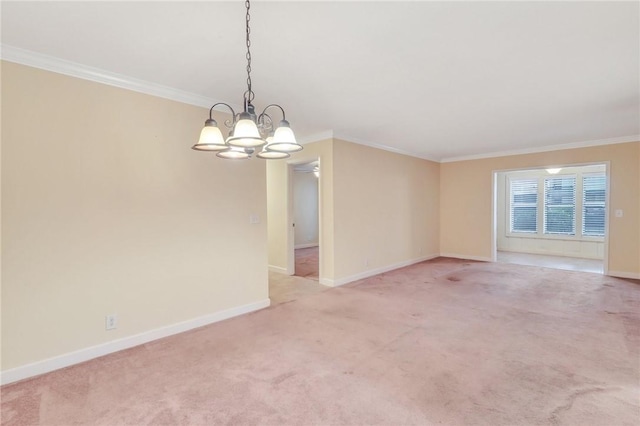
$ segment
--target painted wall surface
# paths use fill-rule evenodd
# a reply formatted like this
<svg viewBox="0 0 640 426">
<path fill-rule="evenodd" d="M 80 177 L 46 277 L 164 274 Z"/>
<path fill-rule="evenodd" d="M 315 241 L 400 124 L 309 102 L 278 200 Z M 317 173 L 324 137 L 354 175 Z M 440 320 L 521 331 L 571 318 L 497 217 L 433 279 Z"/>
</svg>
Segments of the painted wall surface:
<svg viewBox="0 0 640 426">
<path fill-rule="evenodd" d="M 292 156 L 289 163 L 298 164 L 320 158 L 320 281 L 329 285 L 346 282 L 357 275 L 437 255 L 439 251 L 439 164 L 429 161 L 338 140 L 329 140 L 305 145 L 303 151 Z M 286 241 L 287 165 L 281 162 L 269 162 L 267 168 L 269 219 L 269 264 L 281 270 L 286 269 L 287 261 Z"/>
<path fill-rule="evenodd" d="M 192 150 L 208 110 L 11 63 L 2 62 L 2 371 L 7 369 L 268 298 L 265 162 L 256 160 L 235 162 L 216 159 L 213 155 Z M 118 329 L 105 332 L 105 314 L 118 313 Z M 260 224 L 249 224 L 251 213 L 260 216 Z"/>
<path fill-rule="evenodd" d="M 288 224 L 286 219 L 287 207 L 287 166 L 277 161 L 269 161 L 266 165 L 267 201 L 268 251 L 268 263 L 270 268 L 274 268 L 281 272 L 285 272 L 287 268 L 287 253 L 286 249 Z"/>
<path fill-rule="evenodd" d="M 286 161 L 267 161 L 268 229 L 269 265 L 279 271 L 285 271 L 287 267 L 287 239 L 289 234 L 287 228 L 292 225 L 288 221 L 288 215 L 287 211 L 288 201 L 293 191 L 292 183 L 288 179 L 288 168 L 293 164 L 299 164 L 320 160 L 320 175 L 318 182 L 321 202 L 319 208 L 319 262 L 320 282 L 332 282 L 334 275 L 334 206 L 333 150 L 333 141 L 329 139 L 304 145 L 304 150 L 292 154 L 291 158 Z"/>
<path fill-rule="evenodd" d="M 268 263 L 270 268 L 275 268 L 281 271 L 286 271 L 287 267 L 286 236 L 288 226 L 286 218 L 287 196 L 286 190 L 287 180 L 287 167 L 282 165 L 275 161 L 269 161 L 266 165 L 267 199 L 268 254 Z"/>
<path fill-rule="evenodd" d="M 535 234 L 521 234 L 508 232 L 510 226 L 509 201 L 509 178 L 528 178 L 544 179 L 546 177 L 572 175 L 577 177 L 576 208 L 576 231 L 580 230 L 582 221 L 581 212 L 582 202 L 580 190 L 582 188 L 581 179 L 583 173 L 605 173 L 604 165 L 599 166 L 565 167 L 557 174 L 551 175 L 544 169 L 531 170 L 497 173 L 497 208 L 496 212 L 497 220 L 497 250 L 504 251 L 573 257 L 604 260 L 604 237 L 574 236 Z M 543 209 L 538 209 L 538 221 L 539 229 L 542 229 Z M 538 187 L 538 199 L 543 200 L 544 187 L 541 183 Z"/>
<path fill-rule="evenodd" d="M 601 162 L 610 162 L 609 249 L 609 274 L 640 276 L 640 142 L 626 143 L 493 158 L 445 163 L 441 164 L 441 193 L 440 201 L 441 221 L 440 248 L 442 254 L 490 260 L 492 255 L 492 175 L 494 171 Z M 616 217 L 612 214 L 617 208 L 624 211 L 623 217 Z"/>
<path fill-rule="evenodd" d="M 379 269 L 429 256 L 436 256 L 439 252 L 439 164 L 434 162 L 334 139 L 335 279 L 340 280 L 360 274 L 368 270 Z"/>
<path fill-rule="evenodd" d="M 296 248 L 305 247 L 317 246 L 319 242 L 318 227 L 318 179 L 313 173 L 295 172 L 293 186 L 294 218 L 295 226 L 294 231 Z"/>
</svg>

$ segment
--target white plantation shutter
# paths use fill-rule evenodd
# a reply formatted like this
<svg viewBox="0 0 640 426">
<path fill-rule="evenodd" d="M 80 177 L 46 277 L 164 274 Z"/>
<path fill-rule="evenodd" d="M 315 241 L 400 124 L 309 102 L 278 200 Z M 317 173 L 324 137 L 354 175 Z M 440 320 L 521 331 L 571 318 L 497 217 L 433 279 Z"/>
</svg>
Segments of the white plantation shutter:
<svg viewBox="0 0 640 426">
<path fill-rule="evenodd" d="M 514 232 L 537 233 L 537 213 L 538 191 L 538 183 L 537 179 L 514 179 L 510 181 L 510 232 Z"/>
<path fill-rule="evenodd" d="M 586 236 L 604 236 L 605 226 L 605 212 L 606 190 L 606 178 L 604 174 L 588 175 L 583 177 L 583 189 L 582 194 L 583 198 L 582 213 L 582 234 Z"/>
<path fill-rule="evenodd" d="M 575 194 L 576 188 L 576 180 L 575 176 L 565 176 L 561 177 L 550 177 L 544 179 L 544 234 L 554 234 L 575 235 L 575 208 L 576 198 Z"/>
</svg>

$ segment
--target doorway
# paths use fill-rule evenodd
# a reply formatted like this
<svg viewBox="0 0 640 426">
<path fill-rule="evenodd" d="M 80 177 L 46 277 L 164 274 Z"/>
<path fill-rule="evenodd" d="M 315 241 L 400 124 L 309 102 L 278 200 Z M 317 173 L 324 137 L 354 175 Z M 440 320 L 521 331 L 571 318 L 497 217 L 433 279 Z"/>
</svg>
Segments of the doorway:
<svg viewBox="0 0 640 426">
<path fill-rule="evenodd" d="M 493 261 L 606 274 L 608 269 L 608 242 L 609 168 L 607 163 L 592 164 L 578 164 L 540 168 L 496 171 L 494 175 L 493 196 Z"/>
<path fill-rule="evenodd" d="M 293 244 L 293 275 L 317 281 L 319 280 L 319 248 L 320 244 L 319 189 L 320 168 L 318 159 L 303 163 L 290 165 L 291 187 L 291 209 Z"/>
</svg>

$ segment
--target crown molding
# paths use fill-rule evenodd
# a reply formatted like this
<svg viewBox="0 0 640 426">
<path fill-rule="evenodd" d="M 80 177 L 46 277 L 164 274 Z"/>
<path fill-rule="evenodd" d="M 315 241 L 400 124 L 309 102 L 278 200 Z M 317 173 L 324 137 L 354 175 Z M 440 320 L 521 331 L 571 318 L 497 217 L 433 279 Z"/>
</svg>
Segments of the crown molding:
<svg viewBox="0 0 640 426">
<path fill-rule="evenodd" d="M 315 133 L 298 139 L 298 142 L 302 145 L 317 142 L 323 141 L 329 139 L 334 139 L 334 134 L 332 130 L 327 130 L 321 132 Z"/>
<path fill-rule="evenodd" d="M 39 53 L 0 43 L 0 59 L 82 79 L 192 105 L 207 108 L 220 101 L 215 99 L 139 79 Z M 613 138 L 514 150 L 500 151 L 482 154 L 463 156 L 448 157 L 440 159 L 403 150 L 381 144 L 374 143 L 330 130 L 321 132 L 300 138 L 300 143 L 305 144 L 330 139 L 337 139 L 386 151 L 441 163 L 472 160 L 561 150 L 629 142 L 640 141 L 640 135 L 635 135 Z M 220 106 L 215 109 L 224 112 L 229 112 L 224 106 Z M 242 110 L 242 106 L 230 104 L 235 110 Z"/>
<path fill-rule="evenodd" d="M 3 60 L 49 71 L 99 83 L 175 101 L 200 107 L 209 108 L 214 104 L 221 101 L 215 99 L 188 92 L 124 75 L 43 54 L 7 45 L 0 44 L 0 58 Z M 218 110 L 222 112 L 230 112 L 221 105 Z M 241 111 L 241 108 L 236 105 L 231 106 Z"/>
<path fill-rule="evenodd" d="M 455 157 L 449 157 L 441 159 L 440 162 L 443 163 L 491 158 L 518 155 L 546 152 L 597 146 L 623 143 L 640 141 L 640 135 L 631 135 L 627 136 L 612 138 L 586 141 L 531 148 L 493 152 L 490 153 Z"/>
<path fill-rule="evenodd" d="M 422 159 L 435 162 L 439 162 L 440 161 L 432 157 L 427 156 L 418 154 L 413 152 L 406 151 L 385 145 L 381 144 L 373 143 L 359 138 L 355 138 L 341 133 L 334 133 L 334 138 L 353 143 L 370 147 L 394 153 Z"/>
<path fill-rule="evenodd" d="M 431 157 L 424 156 L 385 145 L 369 142 L 362 139 L 352 137 L 338 133 L 332 130 L 327 130 L 325 131 L 306 136 L 299 139 L 299 143 L 303 145 L 315 142 L 317 142 L 329 139 L 340 139 L 340 140 L 356 144 L 366 146 L 391 152 L 436 162 L 439 161 Z"/>
</svg>

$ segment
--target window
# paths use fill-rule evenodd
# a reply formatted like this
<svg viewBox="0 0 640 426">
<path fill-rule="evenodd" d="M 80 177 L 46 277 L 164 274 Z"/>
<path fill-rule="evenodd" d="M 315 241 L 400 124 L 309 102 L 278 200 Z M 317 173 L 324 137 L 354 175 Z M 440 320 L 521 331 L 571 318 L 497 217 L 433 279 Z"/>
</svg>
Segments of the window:
<svg viewBox="0 0 640 426">
<path fill-rule="evenodd" d="M 544 179 L 544 234 L 554 234 L 575 235 L 575 223 L 576 199 L 575 195 L 576 189 L 576 179 L 574 175 L 569 177 L 556 177 Z"/>
<path fill-rule="evenodd" d="M 604 164 L 584 166 L 568 167 L 560 169 L 562 173 L 551 174 L 545 170 L 534 170 L 509 172 L 505 174 L 505 230 L 506 236 L 529 238 L 539 238 L 569 240 L 601 241 L 605 235 L 605 222 L 608 206 L 606 205 L 608 185 Z"/>
<path fill-rule="evenodd" d="M 582 234 L 589 236 L 604 236 L 605 226 L 605 212 L 606 190 L 606 178 L 603 173 L 596 175 L 587 175 L 583 177 Z"/>
<path fill-rule="evenodd" d="M 511 180 L 510 187 L 511 201 L 510 218 L 510 232 L 516 232 L 537 233 L 537 212 L 538 190 L 538 184 L 537 179 L 518 179 L 516 180 Z"/>
</svg>

